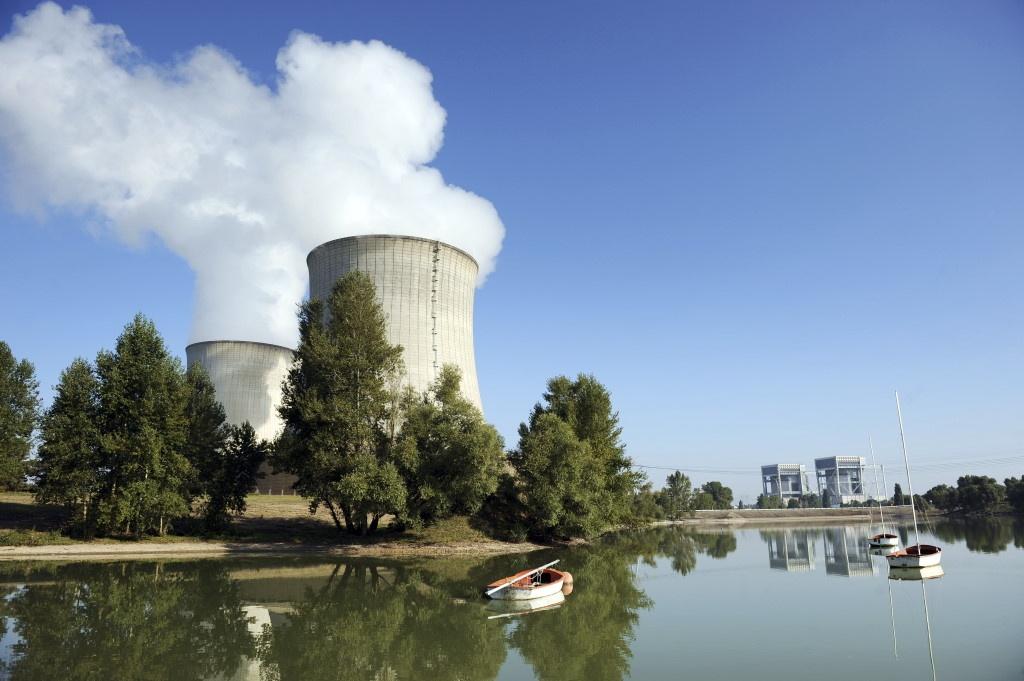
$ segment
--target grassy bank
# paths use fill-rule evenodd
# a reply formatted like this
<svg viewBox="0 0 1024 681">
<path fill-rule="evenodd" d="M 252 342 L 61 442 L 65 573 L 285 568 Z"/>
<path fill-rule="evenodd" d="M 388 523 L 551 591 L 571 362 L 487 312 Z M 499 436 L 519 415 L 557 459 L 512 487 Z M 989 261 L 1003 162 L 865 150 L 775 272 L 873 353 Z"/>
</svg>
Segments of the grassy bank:
<svg viewBox="0 0 1024 681">
<path fill-rule="evenodd" d="M 0 559 L 131 556 L 140 555 L 269 553 L 302 551 L 362 555 L 439 555 L 505 553 L 533 550 L 537 545 L 526 543 L 516 544 L 496 541 L 472 526 L 467 518 L 457 517 L 417 530 L 393 531 L 384 522 L 379 533 L 366 537 L 357 537 L 338 532 L 328 514 L 322 509 L 310 516 L 307 501 L 297 496 L 251 495 L 247 501 L 248 508 L 244 515 L 234 520 L 228 532 L 198 536 L 170 535 L 164 537 L 124 538 L 99 538 L 87 543 L 62 534 L 59 530 L 66 520 L 66 514 L 62 508 L 36 504 L 29 493 L 0 493 Z"/>
</svg>

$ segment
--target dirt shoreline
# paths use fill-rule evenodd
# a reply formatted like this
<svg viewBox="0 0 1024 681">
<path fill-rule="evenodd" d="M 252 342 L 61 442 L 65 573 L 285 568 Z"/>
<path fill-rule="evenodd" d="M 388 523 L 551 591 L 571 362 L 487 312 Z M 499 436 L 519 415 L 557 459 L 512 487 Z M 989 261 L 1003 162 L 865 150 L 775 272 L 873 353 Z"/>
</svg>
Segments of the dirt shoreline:
<svg viewBox="0 0 1024 681">
<path fill-rule="evenodd" d="M 523 553 L 551 547 L 528 542 L 516 543 L 486 540 L 439 542 L 382 539 L 368 543 L 330 544 L 275 542 L 240 542 L 208 541 L 96 543 L 80 542 L 34 546 L 0 546 L 0 561 L 23 560 L 73 560 L 77 561 L 145 558 L 219 558 L 235 556 L 315 555 L 332 556 L 392 558 L 445 556 L 482 556 Z M 845 509 L 801 509 L 696 511 L 693 517 L 678 520 L 653 522 L 652 527 L 676 525 L 691 528 L 718 528 L 740 526 L 762 526 L 804 524 L 840 524 L 877 522 L 877 515 L 863 508 Z M 902 517 L 909 514 L 909 507 L 887 510 L 887 516 Z"/>
<path fill-rule="evenodd" d="M 73 560 L 77 561 L 146 558 L 174 558 L 205 557 L 310 555 L 389 558 L 439 556 L 477 556 L 522 553 L 547 548 L 542 545 L 527 543 L 481 542 L 456 542 L 445 544 L 415 544 L 383 541 L 371 544 L 325 544 L 321 545 L 266 542 L 222 542 L 186 541 L 188 542 L 121 544 L 81 542 L 55 545 L 0 547 L 0 561 L 19 560 Z"/>
</svg>

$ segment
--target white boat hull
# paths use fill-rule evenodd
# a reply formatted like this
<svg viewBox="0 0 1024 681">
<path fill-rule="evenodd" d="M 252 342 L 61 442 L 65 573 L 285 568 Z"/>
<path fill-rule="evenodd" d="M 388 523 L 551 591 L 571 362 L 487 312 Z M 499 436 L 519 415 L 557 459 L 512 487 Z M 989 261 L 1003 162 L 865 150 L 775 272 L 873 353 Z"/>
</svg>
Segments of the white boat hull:
<svg viewBox="0 0 1024 681">
<path fill-rule="evenodd" d="M 884 548 L 897 547 L 899 544 L 899 538 L 894 535 L 877 535 L 868 539 L 868 545 L 874 548 Z"/>
<path fill-rule="evenodd" d="M 895 552 L 887 556 L 889 566 L 893 568 L 925 568 L 939 565 L 941 561 L 941 550 L 937 547 L 926 547 L 925 551 L 921 553 L 914 552 L 916 545 L 900 551 Z M 929 548 L 934 549 L 934 551 L 926 550 Z"/>
<path fill-rule="evenodd" d="M 563 584 L 563 580 L 558 580 L 550 583 L 537 585 L 532 587 L 522 588 L 515 586 L 510 586 L 494 593 L 489 597 L 495 600 L 501 600 L 520 601 L 538 599 L 550 597 L 556 594 L 561 594 Z"/>
</svg>

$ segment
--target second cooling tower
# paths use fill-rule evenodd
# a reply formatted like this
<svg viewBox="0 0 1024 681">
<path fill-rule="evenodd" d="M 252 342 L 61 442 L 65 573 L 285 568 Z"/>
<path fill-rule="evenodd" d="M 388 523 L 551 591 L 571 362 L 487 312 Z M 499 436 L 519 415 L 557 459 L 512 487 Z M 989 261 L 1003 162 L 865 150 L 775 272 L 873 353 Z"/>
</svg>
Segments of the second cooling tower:
<svg viewBox="0 0 1024 681">
<path fill-rule="evenodd" d="M 376 286 L 379 300 L 386 316 L 389 341 L 404 348 L 405 382 L 421 392 L 427 388 L 445 364 L 453 364 L 462 371 L 462 394 L 479 408 L 481 403 L 475 363 L 473 339 L 473 307 L 478 268 L 477 262 L 465 252 L 442 242 L 413 237 L 384 235 L 341 238 L 318 246 L 307 257 L 311 298 L 326 300 L 336 281 L 350 271 L 358 270 L 368 274 Z"/>
</svg>

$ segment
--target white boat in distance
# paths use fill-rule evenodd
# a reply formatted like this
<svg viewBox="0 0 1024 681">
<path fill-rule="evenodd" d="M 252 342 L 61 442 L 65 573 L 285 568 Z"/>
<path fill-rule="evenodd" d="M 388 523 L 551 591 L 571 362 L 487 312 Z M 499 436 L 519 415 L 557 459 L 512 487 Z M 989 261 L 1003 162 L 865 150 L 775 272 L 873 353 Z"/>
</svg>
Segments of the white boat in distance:
<svg viewBox="0 0 1024 681">
<path fill-rule="evenodd" d="M 869 546 L 876 549 L 883 548 L 896 548 L 899 544 L 899 537 L 895 534 L 886 532 L 882 503 L 879 500 L 879 506 L 880 532 L 868 539 Z M 880 498 L 878 475 L 878 468 L 875 459 L 872 440 L 869 437 L 869 447 L 871 455 L 872 464 L 875 487 L 875 495 L 876 499 Z M 883 489 L 885 488 L 884 467 L 882 473 L 882 481 Z"/>
<path fill-rule="evenodd" d="M 498 600 L 528 600 L 548 597 L 562 592 L 564 587 L 572 583 L 572 576 L 567 572 L 551 569 L 560 561 L 556 560 L 541 567 L 523 571 L 501 579 L 487 585 L 484 590 L 484 595 L 490 598 Z"/>
<path fill-rule="evenodd" d="M 900 431 L 900 438 L 905 461 L 915 534 L 917 544 L 895 552 L 886 557 L 891 568 L 925 568 L 939 565 L 941 560 L 941 548 L 933 545 L 921 544 L 919 535 L 910 470 L 899 399 L 897 391 L 895 395 Z"/>
</svg>

